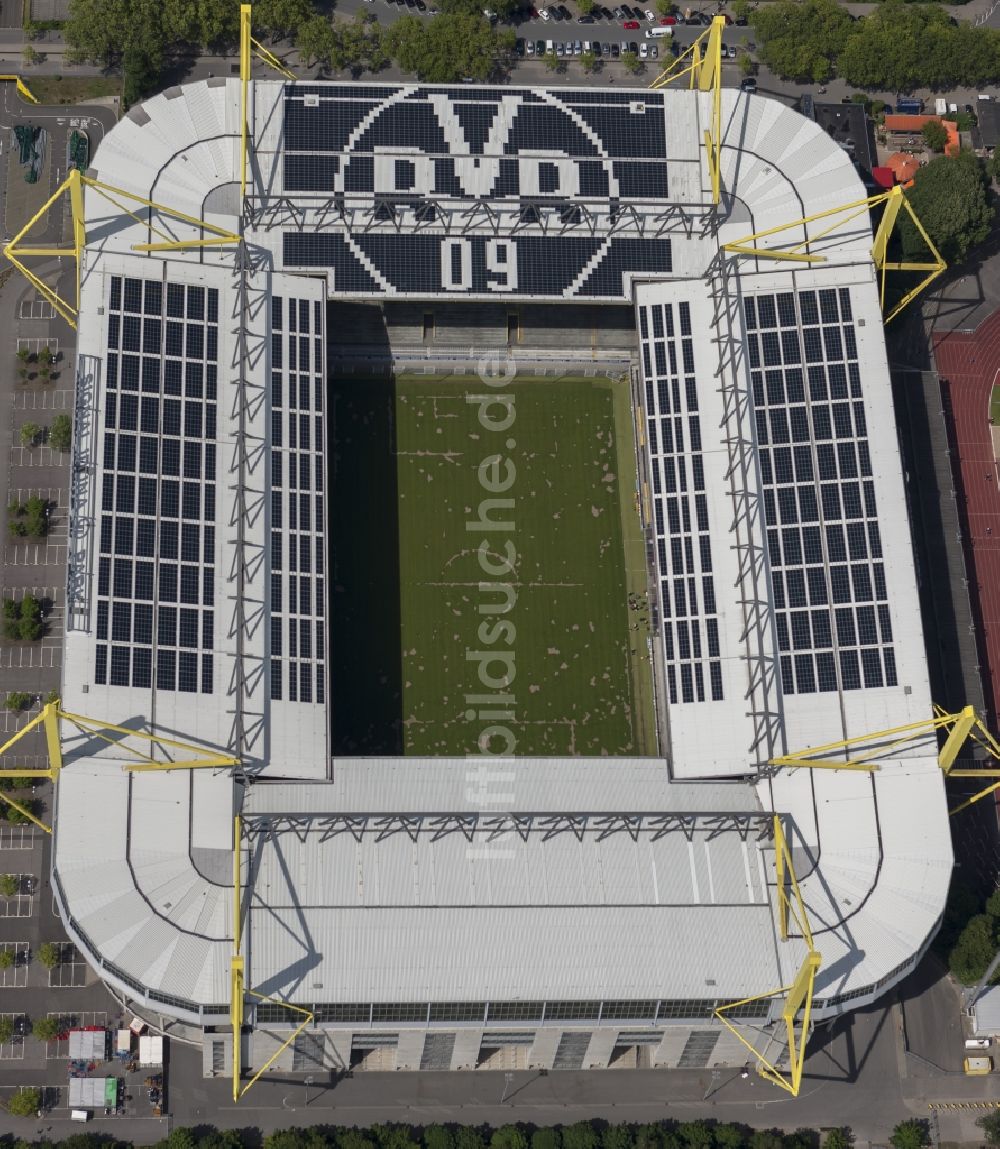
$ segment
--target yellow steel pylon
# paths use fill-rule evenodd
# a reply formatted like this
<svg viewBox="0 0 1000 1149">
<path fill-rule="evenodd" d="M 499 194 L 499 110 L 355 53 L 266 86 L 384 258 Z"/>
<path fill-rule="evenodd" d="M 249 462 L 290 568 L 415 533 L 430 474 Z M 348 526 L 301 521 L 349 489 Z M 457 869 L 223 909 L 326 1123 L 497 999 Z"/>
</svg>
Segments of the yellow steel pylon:
<svg viewBox="0 0 1000 1149">
<path fill-rule="evenodd" d="M 72 169 L 57 189 L 19 232 L 4 247 L 4 255 L 52 305 L 74 329 L 79 308 L 82 253 L 86 243 L 83 188 L 92 189 L 115 206 L 120 211 L 151 231 L 162 242 L 132 245 L 132 251 L 178 250 L 240 243 L 240 237 L 224 228 L 122 189 L 86 176 L 76 169 Z M 22 261 L 29 257 L 58 257 L 69 256 L 74 259 L 76 272 L 75 301 L 71 304 L 31 271 Z M 72 242 L 68 245 L 37 245 L 25 241 L 33 228 L 65 195 L 69 196 L 72 225 Z M 192 225 L 212 234 L 198 239 L 178 240 L 153 224 L 153 213 Z M 119 198 L 149 209 L 149 218 L 142 218 L 119 200 Z"/>
<path fill-rule="evenodd" d="M 253 38 L 251 31 L 252 17 L 252 6 L 248 4 L 240 4 L 240 69 L 241 91 L 241 173 L 240 181 L 241 201 L 245 198 L 248 151 L 249 105 L 249 86 L 251 78 L 251 57 L 254 52 L 267 65 L 293 82 L 297 78 L 275 55 Z"/>
<path fill-rule="evenodd" d="M 260 994 L 247 988 L 245 982 L 245 959 L 242 953 L 242 930 L 241 926 L 242 908 L 241 875 L 242 821 L 238 813 L 234 818 L 233 911 L 233 954 L 231 960 L 231 985 L 230 1018 L 233 1036 L 232 1079 L 232 1094 L 234 1102 L 238 1102 L 291 1044 L 304 1029 L 314 1021 L 314 1014 L 306 1008 Z M 296 1014 L 304 1018 L 256 1072 L 246 1084 L 242 1084 L 242 1040 L 246 995 L 262 1002 L 278 1005 Z"/>
<path fill-rule="evenodd" d="M 724 250 L 733 254 L 770 259 L 814 264 L 827 262 L 827 256 L 803 251 L 851 220 L 867 214 L 871 208 L 881 204 L 886 206 L 876 232 L 871 252 L 873 261 L 880 274 L 880 301 L 884 312 L 886 279 L 888 271 L 923 272 L 925 277 L 895 305 L 883 321 L 887 324 L 946 269 L 947 265 L 928 235 L 900 186 L 888 191 L 760 231 L 724 245 Z M 932 260 L 894 262 L 887 259 L 888 243 L 899 214 L 903 208 L 907 212 L 931 253 Z M 829 218 L 833 220 L 829 225 L 785 247 L 760 247 L 758 241 Z"/>
<path fill-rule="evenodd" d="M 715 1015 L 736 1037 L 754 1058 L 760 1075 L 796 1097 L 800 1091 L 806 1044 L 808 1039 L 815 977 L 822 963 L 821 955 L 815 950 L 812 933 L 792 864 L 791 856 L 780 817 L 775 814 L 773 822 L 775 850 L 777 906 L 781 941 L 789 940 L 789 920 L 793 918 L 807 947 L 807 953 L 791 985 L 722 1005 L 715 1010 Z M 727 1018 L 725 1013 L 756 1001 L 781 996 L 785 996 L 782 1014 L 788 1044 L 789 1073 L 785 1074 L 753 1046 Z M 801 1011 L 801 1023 L 795 1027 Z"/>
<path fill-rule="evenodd" d="M 860 735 L 773 758 L 768 764 L 777 767 L 864 771 L 871 772 L 880 769 L 880 760 L 893 759 L 900 748 L 937 736 L 941 731 L 947 735 L 937 751 L 938 765 L 946 776 L 953 778 L 1000 778 L 1000 769 L 980 768 L 955 768 L 954 764 L 966 741 L 971 740 L 1000 764 L 1000 742 L 993 736 L 971 705 L 956 713 L 950 713 L 935 705 L 935 715 L 928 719 L 881 731 Z M 949 812 L 956 814 L 1000 788 L 1000 781 L 991 784 Z M 842 759 L 827 757 L 836 752 L 843 752 L 847 755 Z M 852 753 L 857 748 L 862 753 Z"/>
<path fill-rule="evenodd" d="M 650 88 L 660 88 L 685 76 L 689 76 L 689 86 L 704 92 L 711 90 L 713 94 L 711 128 L 704 131 L 704 141 L 712 189 L 712 204 L 719 204 L 721 195 L 721 65 L 722 32 L 726 24 L 724 16 L 715 16 L 710 27 L 695 40 L 693 44 L 667 66 L 650 84 Z"/>
<path fill-rule="evenodd" d="M 130 772 L 151 771 L 167 772 L 176 769 L 225 768 L 239 765 L 239 759 L 227 754 L 207 750 L 203 747 L 143 730 L 136 730 L 62 711 L 57 701 L 44 705 L 40 712 L 0 747 L 0 758 L 36 727 L 42 726 L 45 732 L 49 765 L 45 768 L 35 769 L 0 768 L 0 778 L 44 778 L 56 783 L 63 766 L 60 721 L 66 721 L 81 731 L 119 747 L 124 747 L 126 739 L 137 739 L 155 746 L 192 752 L 194 756 L 166 760 L 154 758 L 151 754 L 131 749 L 139 761 L 122 763 L 122 769 Z M 53 829 L 0 790 L 0 799 L 17 810 L 46 832 L 51 833 Z M 115 739 L 108 732 L 124 736 Z"/>
<path fill-rule="evenodd" d="M 10 82 L 14 82 L 18 93 L 26 100 L 34 104 L 40 103 L 24 82 L 20 76 L 11 74 L 13 75 L 0 75 L 0 81 Z"/>
</svg>

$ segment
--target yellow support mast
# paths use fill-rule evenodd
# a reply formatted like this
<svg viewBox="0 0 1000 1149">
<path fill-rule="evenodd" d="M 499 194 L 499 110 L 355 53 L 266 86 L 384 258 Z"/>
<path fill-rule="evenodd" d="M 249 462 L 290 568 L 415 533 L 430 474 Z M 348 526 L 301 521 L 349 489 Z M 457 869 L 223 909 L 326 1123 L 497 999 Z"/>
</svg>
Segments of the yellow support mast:
<svg viewBox="0 0 1000 1149">
<path fill-rule="evenodd" d="M 46 779 L 56 784 L 64 765 L 60 724 L 64 720 L 82 732 L 120 748 L 124 747 L 129 738 L 155 746 L 190 752 L 193 756 L 166 760 L 154 758 L 151 754 L 129 748 L 140 761 L 122 763 L 122 769 L 130 772 L 145 771 L 169 772 L 176 769 L 225 768 L 239 765 L 239 759 L 227 754 L 207 750 L 203 747 L 147 731 L 136 730 L 60 710 L 59 702 L 51 702 L 44 705 L 38 714 L 0 746 L 0 759 L 29 733 L 39 727 L 44 730 L 49 766 L 36 769 L 0 768 L 0 778 L 17 778 Z M 0 800 L 13 807 L 48 834 L 53 828 L 0 790 Z"/>
<path fill-rule="evenodd" d="M 773 821 L 775 848 L 776 890 L 780 937 L 783 942 L 789 941 L 789 921 L 794 920 L 807 947 L 807 953 L 792 983 L 788 986 L 726 1004 L 715 1009 L 715 1015 L 754 1057 L 760 1075 L 796 1097 L 800 1092 L 806 1046 L 810 1029 L 813 993 L 815 977 L 822 963 L 821 955 L 815 949 L 811 928 L 794 871 L 790 852 L 780 816 L 775 815 Z M 785 997 L 781 1017 L 784 1024 L 788 1049 L 789 1071 L 785 1073 L 751 1044 L 724 1014 L 754 1002 L 781 996 Z"/>
<path fill-rule="evenodd" d="M 723 250 L 733 254 L 768 259 L 812 264 L 828 262 L 825 255 L 810 253 L 807 249 L 854 219 L 867 215 L 871 208 L 884 204 L 885 209 L 875 234 L 871 251 L 873 262 L 880 275 L 880 300 L 884 311 L 887 274 L 891 271 L 921 272 L 925 277 L 899 301 L 885 317 L 884 323 L 888 324 L 919 294 L 946 269 L 947 265 L 930 238 L 899 185 L 888 191 L 764 230 L 725 244 Z M 905 210 L 917 229 L 932 257 L 930 261 L 889 261 L 887 257 L 889 241 L 901 210 Z M 759 241 L 794 230 L 805 229 L 811 224 L 822 220 L 833 220 L 827 226 L 787 246 L 776 247 L 760 246 Z"/>
<path fill-rule="evenodd" d="M 71 327 L 75 328 L 80 302 L 82 255 L 86 244 L 84 188 L 90 189 L 158 237 L 161 242 L 132 245 L 135 251 L 179 250 L 240 243 L 239 236 L 221 227 L 136 194 L 84 175 L 72 168 L 58 188 L 20 231 L 3 247 L 4 255 L 55 309 Z M 68 301 L 31 271 L 23 262 L 26 257 L 59 258 L 70 256 L 75 262 L 75 294 L 73 303 Z M 72 233 L 70 244 L 38 245 L 30 243 L 27 238 L 34 227 L 65 197 L 69 199 Z M 179 240 L 153 223 L 153 214 L 187 224 L 211 234 L 198 238 Z M 145 219 L 128 207 L 127 202 L 149 210 Z"/>
<path fill-rule="evenodd" d="M 38 104 L 39 102 L 24 82 L 20 76 L 11 74 L 12 75 L 0 75 L 0 81 L 15 83 L 16 89 L 23 99 L 33 104 Z"/>
<path fill-rule="evenodd" d="M 945 734 L 945 739 L 937 751 L 938 765 L 946 776 L 951 778 L 1000 779 L 1000 769 L 977 767 L 956 769 L 954 764 L 969 738 L 991 757 L 1000 764 L 1000 742 L 993 736 L 971 705 L 956 713 L 950 713 L 935 705 L 934 717 L 922 721 L 821 745 L 770 759 L 769 765 L 779 768 L 807 768 L 874 772 L 880 768 L 880 760 L 892 758 L 901 748 Z M 1000 781 L 992 783 L 950 811 L 954 816 L 1000 788 Z M 827 757 L 839 752 L 849 755 L 842 759 Z M 855 748 L 863 748 L 863 752 L 856 755 L 852 753 Z"/>
<path fill-rule="evenodd" d="M 240 194 L 242 203 L 246 195 L 248 153 L 249 147 L 249 124 L 250 110 L 249 89 L 251 78 L 251 58 L 254 53 L 267 65 L 288 79 L 294 81 L 297 77 L 272 53 L 252 36 L 252 6 L 248 4 L 240 4 L 240 57 L 241 111 Z"/>
<path fill-rule="evenodd" d="M 242 953 L 242 892 L 241 877 L 242 855 L 242 820 L 238 813 L 234 818 L 233 903 L 233 954 L 231 960 L 231 988 L 230 1017 L 233 1036 L 232 1079 L 233 1102 L 238 1102 L 314 1019 L 314 1014 L 306 1008 L 257 993 L 246 986 L 245 958 Z M 269 1004 L 275 1004 L 301 1016 L 302 1020 L 255 1073 L 246 1084 L 242 1084 L 242 1041 L 245 1013 L 245 1000 L 247 996 Z"/>
<path fill-rule="evenodd" d="M 674 81 L 689 76 L 689 88 L 697 87 L 702 92 L 712 91 L 711 128 L 704 131 L 704 141 L 712 191 L 712 203 L 718 205 L 721 197 L 721 68 L 722 33 L 725 26 L 725 17 L 716 15 L 710 27 L 703 33 L 650 84 L 651 89 L 661 88 Z"/>
<path fill-rule="evenodd" d="M 238 1101 L 241 1095 L 240 1088 L 242 1072 L 242 1038 L 245 994 L 244 990 L 245 962 L 241 951 L 242 945 L 241 918 L 242 914 L 241 873 L 242 849 L 241 818 L 238 813 L 234 818 L 233 903 L 233 953 L 231 961 L 231 1001 L 230 1016 L 232 1031 L 232 1065 L 233 1073 L 232 1088 L 233 1102 Z"/>
</svg>

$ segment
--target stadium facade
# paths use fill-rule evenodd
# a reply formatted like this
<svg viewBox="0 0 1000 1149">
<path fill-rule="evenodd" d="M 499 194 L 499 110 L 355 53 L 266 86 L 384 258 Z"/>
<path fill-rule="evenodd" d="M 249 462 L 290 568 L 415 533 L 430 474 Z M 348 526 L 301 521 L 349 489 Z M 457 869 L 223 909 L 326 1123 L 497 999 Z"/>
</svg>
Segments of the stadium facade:
<svg viewBox="0 0 1000 1149">
<path fill-rule="evenodd" d="M 933 712 L 867 214 L 840 223 L 815 245 L 825 264 L 778 264 L 725 254 L 724 243 L 863 197 L 850 157 L 814 124 L 772 100 L 723 91 L 722 204 L 713 206 L 702 147 L 712 96 L 695 92 L 253 83 L 250 182 L 240 220 L 240 82 L 218 78 L 169 90 L 133 110 L 102 142 L 96 178 L 244 235 L 242 247 L 135 251 L 159 240 L 149 223 L 88 195 L 80 313 L 71 559 L 63 695 L 64 709 L 216 747 L 239 757 L 243 769 L 124 773 L 125 749 L 82 736 L 68 745 L 55 809 L 54 891 L 70 935 L 108 984 L 151 1015 L 205 1031 L 206 1071 L 228 1070 L 234 814 L 242 815 L 241 880 L 246 984 L 258 994 L 310 1009 L 316 1020 L 278 1060 L 287 1069 L 366 1064 L 400 1068 L 742 1064 L 746 1051 L 713 1014 L 718 1005 L 755 997 L 728 1015 L 755 1048 L 774 1051 L 783 999 L 756 996 L 792 984 L 808 950 L 800 930 L 780 939 L 772 815 L 781 815 L 822 965 L 815 978 L 814 1019 L 870 1003 L 914 967 L 939 925 L 953 863 L 943 783 L 933 740 L 891 754 L 876 773 L 766 768 L 775 755 L 922 720 Z M 327 503 L 364 494 L 332 480 L 324 411 L 330 299 L 631 304 L 636 314 L 635 413 L 656 600 L 658 704 L 667 732 L 660 759 L 333 759 L 329 742 L 328 623 Z M 258 1067 L 299 1019 L 255 997 L 246 1060 Z M 198 238 L 195 226 L 160 217 L 168 239 Z M 482 347 L 490 372 L 503 372 L 506 348 Z"/>
</svg>

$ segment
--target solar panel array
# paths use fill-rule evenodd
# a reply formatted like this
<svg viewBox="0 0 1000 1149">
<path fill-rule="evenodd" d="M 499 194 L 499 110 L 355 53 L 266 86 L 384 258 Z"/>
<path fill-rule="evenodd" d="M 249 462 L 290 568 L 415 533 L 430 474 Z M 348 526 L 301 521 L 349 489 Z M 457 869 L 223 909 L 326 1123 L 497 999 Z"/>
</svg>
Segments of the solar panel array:
<svg viewBox="0 0 1000 1149">
<path fill-rule="evenodd" d="M 784 692 L 797 694 L 897 685 L 897 672 L 850 291 L 843 288 L 750 297 L 744 304 L 776 629 Z"/>
<path fill-rule="evenodd" d="M 333 201 L 337 210 L 318 230 L 305 223 L 283 235 L 284 267 L 332 268 L 334 293 L 449 294 L 626 299 L 625 273 L 670 274 L 670 243 L 665 238 L 610 235 L 625 208 L 645 204 L 657 220 L 669 202 L 663 96 L 609 92 L 538 92 L 521 89 L 421 89 L 295 85 L 283 97 L 282 188 L 306 206 L 318 195 Z M 480 208 L 490 213 L 477 220 L 467 214 Z"/>
<path fill-rule="evenodd" d="M 326 694 L 325 665 L 325 564 L 324 437 L 323 420 L 325 377 L 322 305 L 317 301 L 271 297 L 271 507 L 269 552 L 270 572 L 270 698 L 301 703 L 324 703 Z"/>
<path fill-rule="evenodd" d="M 110 279 L 106 298 L 107 342 L 103 453 L 103 482 L 98 565 L 96 683 L 195 693 L 214 692 L 214 638 L 218 291 L 204 287 L 114 276 Z"/>
<path fill-rule="evenodd" d="M 656 559 L 668 695 L 671 703 L 720 701 L 724 698 L 709 516 L 705 482 L 698 395 L 699 387 L 689 303 L 640 306 L 639 317 L 645 397 L 646 439 L 650 461 L 656 541 Z"/>
</svg>

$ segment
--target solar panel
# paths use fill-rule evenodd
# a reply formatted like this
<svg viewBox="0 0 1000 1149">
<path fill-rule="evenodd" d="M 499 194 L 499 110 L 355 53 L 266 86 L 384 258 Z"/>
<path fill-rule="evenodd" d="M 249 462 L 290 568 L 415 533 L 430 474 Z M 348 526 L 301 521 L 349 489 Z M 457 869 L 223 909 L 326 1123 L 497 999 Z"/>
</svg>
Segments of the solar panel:
<svg viewBox="0 0 1000 1149">
<path fill-rule="evenodd" d="M 897 684 L 892 634 L 864 414 L 861 396 L 860 366 L 844 357 L 855 346 L 849 291 L 843 290 L 756 296 L 744 301 L 752 386 L 759 445 L 763 500 L 783 689 L 787 693 L 825 692 Z M 808 390 L 799 363 L 808 362 Z"/>
<path fill-rule="evenodd" d="M 218 291 L 197 285 L 168 284 L 165 295 L 160 282 L 112 278 L 107 297 L 109 348 L 121 347 L 121 396 L 109 394 L 105 412 L 105 474 L 98 568 L 98 638 L 112 641 L 130 646 L 97 645 L 95 680 L 112 685 L 150 687 L 167 690 L 212 691 L 214 678 L 210 650 L 213 640 L 214 553 L 215 467 L 215 403 L 202 399 L 217 347 Z M 194 661 L 179 661 L 168 647 L 178 645 L 174 605 L 179 600 L 186 605 L 183 640 L 205 650 Z M 187 392 L 198 395 L 182 409 L 180 395 L 182 378 Z M 153 613 L 157 619 L 157 655 L 153 674 Z M 160 343 L 165 321 L 167 338 Z"/>
</svg>

